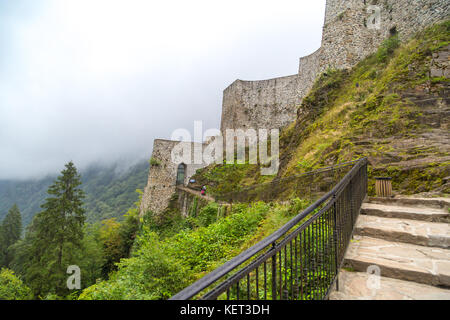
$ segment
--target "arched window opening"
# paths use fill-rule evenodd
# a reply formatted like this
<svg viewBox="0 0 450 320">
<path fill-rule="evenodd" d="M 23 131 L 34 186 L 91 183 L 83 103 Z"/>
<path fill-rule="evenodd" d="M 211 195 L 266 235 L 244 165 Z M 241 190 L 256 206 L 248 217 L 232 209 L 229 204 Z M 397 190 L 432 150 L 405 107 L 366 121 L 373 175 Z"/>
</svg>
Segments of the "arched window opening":
<svg viewBox="0 0 450 320">
<path fill-rule="evenodd" d="M 178 166 L 177 173 L 176 185 L 184 185 L 184 183 L 186 172 L 186 165 L 183 163 L 182 163 Z"/>
</svg>

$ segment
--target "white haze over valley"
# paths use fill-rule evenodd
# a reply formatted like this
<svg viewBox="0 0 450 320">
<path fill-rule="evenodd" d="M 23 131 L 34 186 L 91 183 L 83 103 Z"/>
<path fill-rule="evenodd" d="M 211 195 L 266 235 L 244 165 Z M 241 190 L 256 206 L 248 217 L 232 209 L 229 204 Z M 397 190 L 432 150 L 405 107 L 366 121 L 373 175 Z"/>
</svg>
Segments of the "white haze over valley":
<svg viewBox="0 0 450 320">
<path fill-rule="evenodd" d="M 77 167 L 82 169 L 94 163 L 109 164 L 118 162 L 130 164 L 150 156 L 154 138 L 169 138 L 176 128 L 185 128 L 193 132 L 194 120 L 204 120 L 204 129 L 220 127 L 222 91 L 236 79 L 257 80 L 295 74 L 298 69 L 298 59 L 315 51 L 320 45 L 325 5 L 325 1 L 287 0 L 272 1 L 258 0 L 195 0 L 189 1 L 107 0 L 0 0 L 0 179 L 16 179 L 35 178 L 59 172 L 67 161 L 73 160 Z"/>
</svg>

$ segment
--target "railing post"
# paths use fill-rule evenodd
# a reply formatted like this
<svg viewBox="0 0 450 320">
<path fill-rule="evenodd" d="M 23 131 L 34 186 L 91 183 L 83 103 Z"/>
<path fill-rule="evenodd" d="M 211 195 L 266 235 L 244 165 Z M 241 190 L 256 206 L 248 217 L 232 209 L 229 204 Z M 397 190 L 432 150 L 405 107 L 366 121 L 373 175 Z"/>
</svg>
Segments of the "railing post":
<svg viewBox="0 0 450 320">
<path fill-rule="evenodd" d="M 353 178 L 351 178 L 349 183 L 350 193 L 350 207 L 351 225 L 351 238 L 353 239 L 354 220 L 355 219 L 354 200 L 353 200 L 355 195 L 354 194 L 353 182 Z"/>
<path fill-rule="evenodd" d="M 367 196 L 368 190 L 368 171 L 367 173 L 368 169 L 368 161 L 366 160 L 365 164 L 364 168 L 365 167 L 364 173 L 365 181 L 365 189 L 364 191 L 366 196 Z"/>
<path fill-rule="evenodd" d="M 335 258 L 335 263 L 336 283 L 336 290 L 339 291 L 339 280 L 338 276 L 339 272 L 338 267 L 339 269 L 338 262 L 338 235 L 337 216 L 337 212 L 336 195 L 333 195 L 333 206 L 334 226 L 334 237 L 333 235 L 334 240 Z"/>
<path fill-rule="evenodd" d="M 276 276 L 276 252 L 275 253 L 272 257 L 272 300 L 277 300 L 277 295 Z M 273 243 L 272 246 L 272 250 L 274 250 L 275 252 L 275 243 Z"/>
</svg>

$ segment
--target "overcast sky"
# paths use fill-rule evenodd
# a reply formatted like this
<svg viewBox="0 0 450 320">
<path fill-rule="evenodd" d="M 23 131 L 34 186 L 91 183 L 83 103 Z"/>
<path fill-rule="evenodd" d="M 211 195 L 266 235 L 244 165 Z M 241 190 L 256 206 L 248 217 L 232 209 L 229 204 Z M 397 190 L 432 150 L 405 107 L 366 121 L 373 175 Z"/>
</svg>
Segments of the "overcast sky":
<svg viewBox="0 0 450 320">
<path fill-rule="evenodd" d="M 203 120 L 205 129 L 220 127 L 222 91 L 235 80 L 260 80 L 297 73 L 299 57 L 312 53 L 319 48 L 324 17 L 325 0 L 188 0 L 0 0 L 0 179 L 39 177 L 46 174 L 59 172 L 67 161 L 73 160 L 80 169 L 94 162 L 131 161 L 150 157 L 154 138 L 169 138 L 176 128 L 193 130 L 194 120 Z"/>
</svg>

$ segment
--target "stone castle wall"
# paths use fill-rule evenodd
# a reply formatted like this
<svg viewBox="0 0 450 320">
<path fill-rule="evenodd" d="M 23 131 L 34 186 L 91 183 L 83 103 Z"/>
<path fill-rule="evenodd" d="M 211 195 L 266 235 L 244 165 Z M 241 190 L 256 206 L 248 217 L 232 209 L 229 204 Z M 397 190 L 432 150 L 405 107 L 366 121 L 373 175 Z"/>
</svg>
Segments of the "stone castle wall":
<svg viewBox="0 0 450 320">
<path fill-rule="evenodd" d="M 226 129 L 245 129 L 252 128 L 256 130 L 261 128 L 268 129 L 281 128 L 291 123 L 296 116 L 297 109 L 300 104 L 302 99 L 308 92 L 311 88 L 316 78 L 319 69 L 320 55 L 321 51 L 320 49 L 310 55 L 300 59 L 299 74 L 259 81 L 249 81 L 237 80 L 224 90 L 221 123 L 221 130 L 224 135 Z"/>
<path fill-rule="evenodd" d="M 299 71 L 298 75 L 299 79 L 299 85 L 302 89 L 298 91 L 302 98 L 303 97 L 306 96 L 309 91 L 314 83 L 319 72 L 320 62 L 320 58 L 322 53 L 322 49 L 320 48 L 312 54 L 304 57 L 300 58 L 299 63 Z"/>
<path fill-rule="evenodd" d="M 448 0 L 328 0 L 327 3 L 319 66 L 319 73 L 325 71 L 328 67 L 340 69 L 352 67 L 364 58 L 376 51 L 380 44 L 394 32 L 398 33 L 401 40 L 406 40 L 423 28 L 441 20 L 448 19 L 450 3 Z M 378 29 L 372 23 L 373 11 L 369 10 L 371 6 L 377 6 L 381 9 Z"/>
<path fill-rule="evenodd" d="M 172 141 L 168 140 L 156 139 L 153 146 L 152 158 L 160 163 L 157 165 L 152 165 L 149 172 L 148 182 L 143 194 L 141 205 L 141 215 L 150 210 L 156 213 L 159 213 L 166 209 L 172 196 L 176 190 L 176 182 L 178 166 L 180 163 L 173 162 L 171 155 L 173 149 L 180 144 L 189 145 L 191 149 L 191 159 L 193 159 L 194 149 L 195 146 L 204 146 L 199 143 Z M 206 166 L 205 164 L 186 164 L 186 171 L 184 185 L 188 183 L 189 179 L 197 170 Z"/>
<path fill-rule="evenodd" d="M 293 75 L 284 77 L 260 81 L 247 81 L 237 80 L 224 91 L 221 124 L 221 129 L 223 133 L 225 129 L 268 128 L 275 128 L 281 127 L 291 122 L 296 112 L 296 107 L 300 101 L 298 93 L 299 87 L 298 75 Z"/>
</svg>

